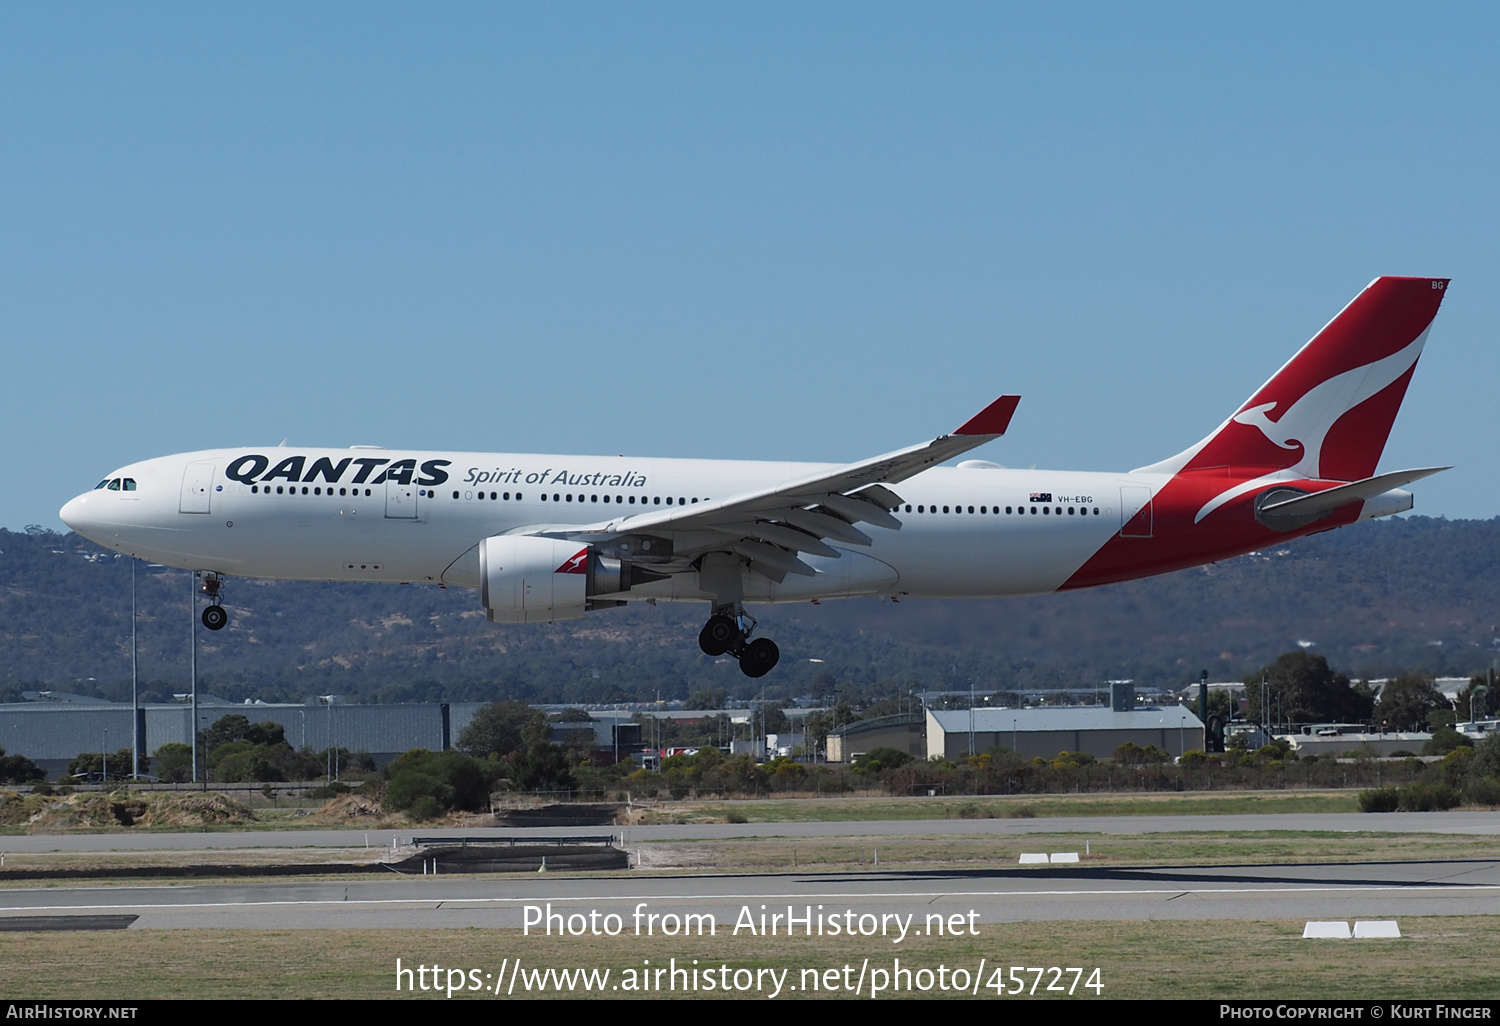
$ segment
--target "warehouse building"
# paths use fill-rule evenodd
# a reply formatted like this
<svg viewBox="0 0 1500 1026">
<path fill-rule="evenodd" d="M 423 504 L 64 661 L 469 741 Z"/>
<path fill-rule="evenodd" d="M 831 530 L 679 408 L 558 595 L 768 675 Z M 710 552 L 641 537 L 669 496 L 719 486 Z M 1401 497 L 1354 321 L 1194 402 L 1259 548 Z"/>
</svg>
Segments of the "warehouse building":
<svg viewBox="0 0 1500 1026">
<path fill-rule="evenodd" d="M 438 751 L 451 748 L 483 703 L 397 704 L 392 705 L 312 704 L 234 704 L 221 699 L 199 696 L 198 730 L 206 730 L 225 715 L 242 714 L 253 724 L 267 721 L 280 724 L 291 747 L 319 752 L 334 747 L 371 754 L 379 767 L 412 748 Z M 28 757 L 55 778 L 81 753 L 115 752 L 132 746 L 132 706 L 98 700 L 78 701 L 38 701 L 0 705 L 0 745 L 8 754 Z M 189 703 L 143 704 L 139 716 L 143 732 L 142 751 L 149 755 L 168 742 L 192 743 L 192 709 Z"/>
<path fill-rule="evenodd" d="M 851 763 L 861 755 L 881 747 L 896 749 L 920 759 L 926 757 L 925 718 L 919 713 L 887 716 L 853 722 L 829 733 L 826 742 L 826 760 L 831 763 Z"/>
<path fill-rule="evenodd" d="M 1204 749 L 1204 723 L 1186 706 L 1116 708 L 1097 706 L 1011 709 L 928 710 L 926 714 L 926 750 L 928 757 L 942 756 L 954 762 L 997 746 L 1011 749 L 1026 758 L 1055 758 L 1061 751 L 1086 752 L 1097 758 L 1110 758 L 1118 747 L 1130 741 L 1141 747 L 1152 745 L 1178 757 L 1185 751 Z"/>
</svg>

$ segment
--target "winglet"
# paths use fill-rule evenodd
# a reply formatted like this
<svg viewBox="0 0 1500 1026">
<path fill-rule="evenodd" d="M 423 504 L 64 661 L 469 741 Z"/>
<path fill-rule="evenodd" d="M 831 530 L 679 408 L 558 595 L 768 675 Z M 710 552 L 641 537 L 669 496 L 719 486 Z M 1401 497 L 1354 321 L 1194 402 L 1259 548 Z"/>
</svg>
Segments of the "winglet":
<svg viewBox="0 0 1500 1026">
<path fill-rule="evenodd" d="M 1002 395 L 952 433 L 956 435 L 1004 435 L 1017 407 L 1020 395 Z"/>
</svg>

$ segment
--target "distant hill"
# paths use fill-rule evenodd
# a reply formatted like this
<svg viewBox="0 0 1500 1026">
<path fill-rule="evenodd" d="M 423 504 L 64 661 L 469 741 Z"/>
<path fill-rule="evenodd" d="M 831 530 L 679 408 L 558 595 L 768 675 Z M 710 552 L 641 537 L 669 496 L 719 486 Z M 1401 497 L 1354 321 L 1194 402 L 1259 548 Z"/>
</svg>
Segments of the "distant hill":
<svg viewBox="0 0 1500 1026">
<path fill-rule="evenodd" d="M 1382 676 L 1407 668 L 1455 676 L 1485 669 L 1500 650 L 1500 604 L 1495 587 L 1500 561 L 1500 520 L 1459 522 L 1411 516 L 1334 531 L 1204 568 L 1069 594 L 983 601 L 853 601 L 751 608 L 783 651 L 782 665 L 761 681 L 748 681 L 732 662 L 702 657 L 695 638 L 706 609 L 696 605 L 634 605 L 569 623 L 523 627 L 488 624 L 474 591 L 438 587 L 229 581 L 226 592 L 233 622 L 219 635 L 198 629 L 200 687 L 231 699 L 297 700 L 333 692 L 358 700 L 488 700 L 503 696 L 568 703 L 682 696 L 696 687 L 725 687 L 732 696 L 777 698 L 830 692 L 835 684 L 855 684 L 872 696 L 923 688 L 1080 683 L 1127 677 L 1150 683 L 1186 683 L 1206 668 L 1214 679 L 1238 678 L 1303 642 L 1351 675 Z M 70 534 L 0 532 L 0 700 L 36 684 L 113 697 L 129 696 L 129 562 Z M 184 689 L 188 677 L 189 579 L 187 573 L 139 565 L 138 590 L 141 678 L 157 698 Z"/>
</svg>

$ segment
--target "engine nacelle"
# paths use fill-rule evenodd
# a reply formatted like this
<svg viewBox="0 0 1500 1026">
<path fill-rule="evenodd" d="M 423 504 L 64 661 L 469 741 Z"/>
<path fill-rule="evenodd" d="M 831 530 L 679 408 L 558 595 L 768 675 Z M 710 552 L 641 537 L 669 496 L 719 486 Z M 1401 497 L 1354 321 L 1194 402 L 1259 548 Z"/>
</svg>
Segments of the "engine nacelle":
<svg viewBox="0 0 1500 1026">
<path fill-rule="evenodd" d="M 540 623 L 583 618 L 593 597 L 620 593 L 646 581 L 663 579 L 664 575 L 647 571 L 626 561 L 601 556 L 593 547 L 577 542 L 532 536 L 493 536 L 479 544 L 480 581 L 483 601 L 489 621 L 504 623 Z"/>
</svg>

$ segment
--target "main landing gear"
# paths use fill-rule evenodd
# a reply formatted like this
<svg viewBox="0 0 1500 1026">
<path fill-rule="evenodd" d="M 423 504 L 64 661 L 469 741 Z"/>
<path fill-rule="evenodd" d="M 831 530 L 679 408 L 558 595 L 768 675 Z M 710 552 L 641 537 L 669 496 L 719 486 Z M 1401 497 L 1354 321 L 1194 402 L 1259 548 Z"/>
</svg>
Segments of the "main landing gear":
<svg viewBox="0 0 1500 1026">
<path fill-rule="evenodd" d="M 204 609 L 201 615 L 201 621 L 206 628 L 212 631 L 222 630 L 229 623 L 229 616 L 222 604 L 222 591 L 223 577 L 213 573 L 203 573 L 202 579 L 201 593 L 208 597 L 211 604 Z"/>
<path fill-rule="evenodd" d="M 716 607 L 714 612 L 700 632 L 699 643 L 703 652 L 710 656 L 732 654 L 739 661 L 742 672 L 752 678 L 759 678 L 773 669 L 779 660 L 779 649 L 769 638 L 748 639 L 757 622 L 737 604 Z"/>
</svg>

